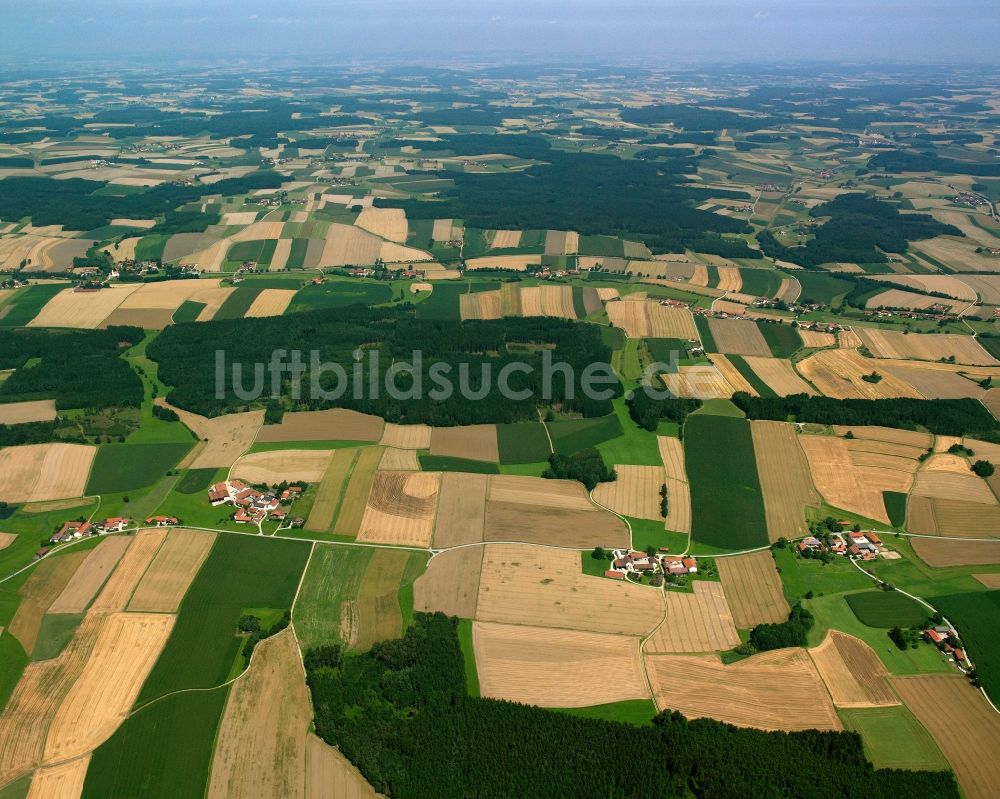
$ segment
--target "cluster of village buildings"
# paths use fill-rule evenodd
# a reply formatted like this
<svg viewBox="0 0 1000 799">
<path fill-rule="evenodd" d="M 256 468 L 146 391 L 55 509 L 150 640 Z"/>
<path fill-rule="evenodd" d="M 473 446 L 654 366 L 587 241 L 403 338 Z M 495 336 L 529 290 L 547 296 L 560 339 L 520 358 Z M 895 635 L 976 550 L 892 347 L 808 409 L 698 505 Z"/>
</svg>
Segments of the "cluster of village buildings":
<svg viewBox="0 0 1000 799">
<path fill-rule="evenodd" d="M 692 557 L 652 554 L 626 550 L 613 550 L 612 568 L 605 571 L 603 576 L 615 579 L 626 579 L 628 575 L 659 574 L 677 576 L 697 573 L 698 569 L 696 559 Z"/>
<path fill-rule="evenodd" d="M 282 507 L 283 503 L 290 504 L 301 494 L 302 488 L 298 486 L 290 486 L 279 493 L 275 490 L 259 491 L 237 479 L 233 479 L 216 483 L 208 488 L 208 500 L 213 507 L 228 504 L 237 508 L 232 520 L 240 524 L 258 524 L 268 517 L 282 522 L 288 518 L 288 508 Z M 304 522 L 302 518 L 293 518 L 290 525 L 301 527 Z"/>
<path fill-rule="evenodd" d="M 808 537 L 801 541 L 798 546 L 801 553 L 815 553 L 828 551 L 833 554 L 852 559 L 866 561 L 873 560 L 879 556 L 882 543 L 878 535 L 873 531 L 866 532 L 849 532 L 845 540 L 844 534 L 834 533 L 829 536 L 828 542 L 823 541 L 817 537 Z"/>
<path fill-rule="evenodd" d="M 50 544 L 64 543 L 85 537 L 102 534 L 121 532 L 135 525 L 131 518 L 116 516 L 92 523 L 84 520 L 72 520 L 64 522 L 58 530 L 49 537 Z M 144 526 L 153 527 L 175 526 L 179 524 L 179 519 L 171 516 L 157 515 L 144 519 Z"/>
<path fill-rule="evenodd" d="M 963 648 L 959 645 L 953 645 L 952 641 L 958 643 L 957 631 L 946 625 L 938 625 L 924 630 L 924 637 L 937 647 L 942 652 L 953 657 L 958 664 L 966 666 L 971 665 Z"/>
</svg>

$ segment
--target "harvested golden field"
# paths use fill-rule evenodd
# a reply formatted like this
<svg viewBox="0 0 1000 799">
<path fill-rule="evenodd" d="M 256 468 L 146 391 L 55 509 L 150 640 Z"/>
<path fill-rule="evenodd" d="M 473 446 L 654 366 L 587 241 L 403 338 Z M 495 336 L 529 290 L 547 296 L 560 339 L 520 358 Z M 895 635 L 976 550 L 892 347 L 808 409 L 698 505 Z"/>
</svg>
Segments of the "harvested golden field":
<svg viewBox="0 0 1000 799">
<path fill-rule="evenodd" d="M 134 326 L 149 330 L 162 330 L 173 322 L 173 311 L 165 309 L 124 309 L 120 307 L 115 310 L 99 325 L 103 329 L 114 326 Z"/>
<path fill-rule="evenodd" d="M 889 673 L 873 649 L 862 640 L 836 630 L 831 630 L 820 645 L 808 651 L 836 706 L 859 708 L 898 705 L 899 701 L 889 686 L 887 679 Z"/>
<path fill-rule="evenodd" d="M 437 427 L 432 430 L 430 446 L 430 454 L 436 456 L 454 457 L 489 462 L 499 462 L 498 444 L 495 425 L 486 424 L 452 427 Z"/>
<path fill-rule="evenodd" d="M 203 289 L 191 297 L 191 301 L 202 303 L 205 307 L 201 309 L 196 321 L 209 321 L 213 319 L 215 315 L 232 293 L 235 291 L 235 287 L 222 287 L 215 289 Z"/>
<path fill-rule="evenodd" d="M 982 399 L 983 403 L 996 419 L 1000 420 L 1000 387 L 996 388 L 992 388 L 986 392 Z"/>
<path fill-rule="evenodd" d="M 386 423 L 383 432 L 380 445 L 402 449 L 429 449 L 431 442 L 431 426 L 424 424 L 402 425 L 391 423 Z"/>
<path fill-rule="evenodd" d="M 892 677 L 892 686 L 905 704 L 930 733 L 949 762 L 966 799 L 992 799 L 1000 794 L 1000 716 L 989 705 L 981 694 L 960 675 L 935 675 L 914 677 Z M 941 707 L 947 708 L 948 712 L 942 714 Z"/>
<path fill-rule="evenodd" d="M 742 280 L 738 268 L 732 267 L 721 266 L 718 268 L 719 282 L 717 288 L 725 292 L 739 292 L 742 287 Z"/>
<path fill-rule="evenodd" d="M 266 796 L 299 799 L 305 796 L 307 736 L 312 718 L 312 708 L 294 636 L 292 630 L 285 630 L 259 643 L 255 649 L 250 666 L 235 682 L 230 692 L 218 731 L 207 793 L 208 799 L 247 799 Z"/>
<path fill-rule="evenodd" d="M 937 306 L 944 306 L 953 313 L 959 313 L 970 305 L 963 301 L 930 296 L 900 289 L 888 289 L 869 298 L 865 304 L 865 309 L 873 309 L 884 308 L 895 309 L 900 308 L 916 310 L 925 310 Z"/>
<path fill-rule="evenodd" d="M 790 277 L 783 277 L 775 296 L 775 298 L 790 304 L 798 300 L 801 294 L 801 284 L 797 279 Z M 816 346 L 807 344 L 805 346 Z"/>
<path fill-rule="evenodd" d="M 462 238 L 460 232 L 462 229 L 453 225 L 454 219 L 435 219 L 433 223 L 431 237 L 434 241 L 438 241 L 445 242 Z"/>
<path fill-rule="evenodd" d="M 32 502 L 82 496 L 97 448 L 89 445 L 58 443 L 48 443 L 6 447 L 0 450 L 0 494 L 7 502 Z"/>
<path fill-rule="evenodd" d="M 649 653 L 710 652 L 729 649 L 739 644 L 739 638 L 722 584 L 718 582 L 698 580 L 692 583 L 693 592 L 666 591 L 665 595 L 666 615 L 664 623 L 647 639 L 645 651 Z"/>
<path fill-rule="evenodd" d="M 264 410 L 257 410 L 219 416 L 214 418 L 209 418 L 169 405 L 164 398 L 157 398 L 156 403 L 177 413 L 180 419 L 204 445 L 185 459 L 184 465 L 189 468 L 230 467 L 251 447 L 263 424 Z"/>
<path fill-rule="evenodd" d="M 595 546 L 629 546 L 628 530 L 621 520 L 591 503 L 581 484 L 571 481 L 504 475 L 492 475 L 489 480 L 488 502 L 486 507 L 485 538 L 490 541 L 517 541 L 567 547 L 588 548 Z"/>
<path fill-rule="evenodd" d="M 955 334 L 931 334 L 913 333 L 905 334 L 901 332 L 859 327 L 858 332 L 864 343 L 877 358 L 911 360 L 936 361 L 954 356 L 956 363 L 985 366 L 998 366 L 1000 362 L 987 353 L 977 341 L 970 336 Z"/>
<path fill-rule="evenodd" d="M 712 311 L 734 315 L 744 315 L 747 311 L 747 306 L 743 303 L 730 300 L 717 299 L 712 304 Z"/>
<path fill-rule="evenodd" d="M 467 260 L 467 269 L 477 270 L 482 269 L 495 269 L 509 271 L 525 271 L 528 266 L 541 264 L 541 254 L 522 254 L 520 255 L 500 255 L 476 257 Z"/>
<path fill-rule="evenodd" d="M 746 356 L 744 360 L 764 383 L 780 396 L 785 396 L 802 393 L 814 396 L 817 392 L 797 373 L 789 360 L 769 357 Z"/>
<path fill-rule="evenodd" d="M 45 762 L 57 762 L 86 754 L 107 740 L 124 720 L 149 672 L 159 655 L 173 627 L 174 616 L 170 614 L 128 613 L 111 614 L 102 628 L 92 651 L 77 679 L 56 712 L 49 729 L 44 752 Z"/>
<path fill-rule="evenodd" d="M 425 571 L 414 583 L 414 610 L 424 612 L 441 612 L 463 618 L 475 618 L 484 548 L 480 546 L 464 546 L 438 553 L 431 558 Z"/>
<path fill-rule="evenodd" d="M 970 502 L 962 499 L 927 498 L 914 493 L 910 495 L 908 503 L 908 528 L 915 533 L 957 538 L 976 538 L 997 537 L 1000 533 L 1000 505 Z"/>
<path fill-rule="evenodd" d="M 117 284 L 113 287 L 94 291 L 80 291 L 68 288 L 53 297 L 29 323 L 27 327 L 65 327 L 95 329 L 142 284 Z"/>
<path fill-rule="evenodd" d="M 622 515 L 659 521 L 662 517 L 660 513 L 660 491 L 665 482 L 664 470 L 660 467 L 652 466 L 617 465 L 613 466 L 617 476 L 614 482 L 599 483 L 593 492 L 594 501 Z"/>
<path fill-rule="evenodd" d="M 980 398 L 986 393 L 976 382 L 958 373 L 934 368 L 928 368 L 929 364 L 920 364 L 916 362 L 908 362 L 904 364 L 884 362 L 877 365 L 880 372 L 887 373 L 907 383 L 928 399 L 958 399 L 966 397 Z"/>
<path fill-rule="evenodd" d="M 661 592 L 646 586 L 640 586 L 582 574 L 580 552 L 547 549 L 521 544 L 487 544 L 485 548 L 476 614 L 476 620 L 631 635 L 646 635 L 661 621 L 663 611 Z"/>
<path fill-rule="evenodd" d="M 412 449 L 399 449 L 392 447 L 386 447 L 384 451 L 378 467 L 381 470 L 410 471 L 419 471 L 421 467 L 418 458 L 417 451 Z"/>
<path fill-rule="evenodd" d="M 473 626 L 473 642 L 481 696 L 546 707 L 581 707 L 635 699 L 649 699 L 649 694 L 642 668 L 637 638 L 617 635 L 483 622 L 476 621 Z"/>
<path fill-rule="evenodd" d="M 544 251 L 546 255 L 567 255 L 576 254 L 579 248 L 579 234 L 573 231 L 569 231 L 547 230 L 544 245 Z"/>
<path fill-rule="evenodd" d="M 66 695 L 88 659 L 107 617 L 100 614 L 87 614 L 68 644 L 56 658 L 29 663 L 10 696 L 0 716 L 0 784 L 6 784 L 15 777 L 41 765 L 46 738 L 50 724 Z"/>
<path fill-rule="evenodd" d="M 244 212 L 230 212 L 222 215 L 221 225 L 229 226 L 247 226 L 253 224 L 256 220 L 258 211 L 246 211 Z"/>
<path fill-rule="evenodd" d="M 710 318 L 708 323 L 718 351 L 724 354 L 733 354 L 769 357 L 771 352 L 756 323 L 751 320 Z"/>
<path fill-rule="evenodd" d="M 985 481 L 970 472 L 958 473 L 939 471 L 930 471 L 923 469 L 917 473 L 913 494 L 934 499 L 954 500 L 987 505 L 997 505 L 997 500 Z"/>
<path fill-rule="evenodd" d="M 520 245 L 520 240 L 522 236 L 522 231 L 518 230 L 496 230 L 489 248 L 494 249 L 515 248 Z"/>
<path fill-rule="evenodd" d="M 310 731 L 306 739 L 305 793 L 303 799 L 328 799 L 332 797 L 339 799 L 376 799 L 382 795 L 377 794 L 360 773 L 336 748 L 329 745 Z"/>
<path fill-rule="evenodd" d="M 62 591 L 47 610 L 52 613 L 83 613 L 113 571 L 133 539 L 125 536 L 111 536 L 101 541 L 98 546 L 86 554 L 86 558 L 73 575 Z"/>
<path fill-rule="evenodd" d="M 991 573 L 987 574 L 977 574 L 973 575 L 974 578 L 988 589 L 993 590 L 1000 589 L 1000 573 Z"/>
<path fill-rule="evenodd" d="M 252 484 L 265 483 L 270 485 L 301 480 L 315 484 L 322 480 L 336 450 L 270 450 L 244 455 L 232 466 L 231 477 L 242 479 Z"/>
<path fill-rule="evenodd" d="M 234 242 L 240 242 L 273 239 L 279 239 L 281 236 L 283 224 L 280 220 L 255 221 L 229 238 Z"/>
<path fill-rule="evenodd" d="M 355 221 L 355 225 L 380 237 L 401 244 L 405 244 L 408 232 L 408 223 L 403 209 L 387 208 L 364 207 Z"/>
<path fill-rule="evenodd" d="M 935 454 L 925 461 L 922 468 L 926 472 L 933 472 L 937 471 L 948 472 L 965 476 L 970 475 L 970 462 L 964 457 L 959 455 L 946 453 Z"/>
<path fill-rule="evenodd" d="M 709 280 L 709 273 L 706 265 L 698 263 L 694 265 L 694 270 L 690 278 L 689 283 L 695 286 L 707 287 Z"/>
<path fill-rule="evenodd" d="M 770 730 L 794 731 L 811 729 L 838 730 L 843 729 L 821 679 L 805 649 L 791 648 L 761 653 L 729 665 L 723 665 L 717 656 L 646 656 L 646 667 L 658 709 L 678 710 L 689 718 L 709 717 L 738 726 Z"/>
<path fill-rule="evenodd" d="M 488 291 L 460 294 L 460 316 L 461 320 L 478 319 L 501 319 L 501 290 Z"/>
<path fill-rule="evenodd" d="M 577 319 L 573 299 L 573 287 L 568 285 L 551 285 L 545 286 L 519 288 L 521 315 L 527 317 L 534 317 L 539 316 L 572 319 Z"/>
<path fill-rule="evenodd" d="M 681 398 L 710 399 L 729 399 L 734 392 L 733 388 L 725 379 L 718 369 L 709 365 L 695 365 L 693 366 L 679 366 L 677 373 L 658 373 L 659 377 L 669 391 L 675 396 Z"/>
<path fill-rule="evenodd" d="M 960 278 L 952 275 L 936 274 L 934 275 L 881 275 L 878 279 L 882 282 L 887 282 L 909 288 L 915 288 L 923 292 L 937 292 L 970 303 L 976 301 L 976 290 L 970 280 L 978 280 L 964 275 Z"/>
<path fill-rule="evenodd" d="M 82 795 L 86 774 L 90 761 L 90 754 L 65 763 L 40 769 L 32 776 L 30 788 L 27 794 L 27 799 L 78 799 Z"/>
<path fill-rule="evenodd" d="M 719 557 L 716 562 L 722 586 L 733 616 L 733 621 L 737 628 L 750 629 L 758 624 L 783 622 L 787 620 L 790 609 L 784 595 L 781 581 L 771 552 L 766 550 L 733 557 Z"/>
<path fill-rule="evenodd" d="M 433 284 L 428 282 L 414 282 L 410 284 L 410 294 L 418 294 L 433 291 Z"/>
<path fill-rule="evenodd" d="M 837 342 L 835 335 L 831 333 L 809 330 L 799 327 L 798 331 L 805 347 L 810 348 L 822 348 L 835 346 Z"/>
<path fill-rule="evenodd" d="M 265 288 L 259 293 L 245 313 L 243 318 L 282 316 L 295 294 L 296 290 L 284 289 Z"/>
<path fill-rule="evenodd" d="M 473 474 L 446 472 L 442 474 L 437 516 L 433 540 L 434 548 L 446 548 L 483 540 L 485 527 L 486 501 L 489 477 L 484 474 Z"/>
<path fill-rule="evenodd" d="M 134 536 L 133 540 L 110 577 L 92 604 L 91 611 L 110 613 L 123 611 L 167 535 L 167 529 L 158 528 L 142 530 Z"/>
<path fill-rule="evenodd" d="M 716 354 L 711 354 L 709 359 L 733 390 L 735 392 L 744 392 L 754 396 L 759 396 L 757 390 L 744 378 L 742 374 L 729 360 L 726 355 Z"/>
<path fill-rule="evenodd" d="M 1000 444 L 987 442 L 965 437 L 961 443 L 970 448 L 975 452 L 974 460 L 985 459 L 994 464 L 1000 464 Z"/>
<path fill-rule="evenodd" d="M 655 301 L 630 300 L 609 301 L 605 307 L 612 324 L 623 329 L 629 338 L 678 338 L 684 340 L 695 340 L 699 338 L 692 315 L 688 309 L 669 306 L 664 306 Z"/>
<path fill-rule="evenodd" d="M 838 335 L 838 347 L 846 349 L 853 349 L 862 346 L 862 342 L 857 333 L 853 330 L 841 330 Z"/>
<path fill-rule="evenodd" d="M 21 644 L 25 652 L 29 655 L 33 653 L 44 614 L 63 591 L 86 560 L 89 553 L 81 551 L 67 553 L 56 557 L 44 559 L 32 569 L 27 579 L 18 591 L 21 601 L 7 629 Z"/>
<path fill-rule="evenodd" d="M 437 472 L 406 472 L 378 471 L 374 476 L 368 501 L 357 537 L 357 541 L 429 547 L 432 539 L 441 474 Z"/>
<path fill-rule="evenodd" d="M 620 299 L 619 289 L 603 287 L 605 288 L 597 288 L 596 290 L 598 297 L 601 302 L 605 302 Z"/>
<path fill-rule="evenodd" d="M 172 280 L 141 284 L 139 288 L 128 295 L 118 307 L 117 311 L 161 310 L 173 312 L 183 303 L 202 292 L 219 288 L 219 281 L 215 279 L 207 280 Z"/>
<path fill-rule="evenodd" d="M 328 531 L 334 522 L 345 484 L 351 471 L 357 453 L 357 449 L 339 449 L 332 452 L 328 465 L 317 488 L 317 493 L 311 510 L 306 520 L 305 529 L 323 532 Z"/>
<path fill-rule="evenodd" d="M 934 439 L 930 433 L 875 426 L 857 425 L 859 426 L 834 425 L 833 429 L 836 435 L 842 436 L 849 432 L 853 434 L 856 441 L 871 441 L 884 442 L 908 448 L 905 452 L 901 450 L 896 454 L 905 454 L 910 457 L 917 457 L 924 451 L 931 447 Z"/>
<path fill-rule="evenodd" d="M 0 550 L 4 549 L 14 542 L 18 537 L 14 534 L 4 532 L 0 532 Z"/>
<path fill-rule="evenodd" d="M 347 484 L 333 530 L 335 534 L 356 536 L 366 512 L 369 494 L 382 454 L 382 447 L 368 447 L 360 450 Z"/>
<path fill-rule="evenodd" d="M 176 612 L 190 584 L 198 572 L 213 546 L 217 533 L 173 528 L 169 533 L 137 587 L 128 605 L 128 611 L 171 613 Z"/>
<path fill-rule="evenodd" d="M 7 403 L 0 404 L 0 425 L 9 425 L 40 421 L 48 421 L 56 418 L 55 400 L 43 400 Z"/>
<path fill-rule="evenodd" d="M 291 252 L 293 240 L 288 238 L 281 238 L 277 243 L 269 265 L 269 271 L 277 271 L 284 270 Z"/>
<path fill-rule="evenodd" d="M 852 462 L 847 440 L 832 436 L 800 435 L 797 439 L 806 456 L 815 487 L 830 505 L 888 524 L 889 520 L 885 509 L 881 490 L 867 483 Z"/>
<path fill-rule="evenodd" d="M 801 374 L 815 385 L 824 395 L 838 399 L 882 399 L 898 397 L 923 398 L 912 386 L 892 375 L 880 372 L 882 379 L 877 383 L 866 382 L 861 378 L 879 370 L 878 361 L 865 359 L 853 349 L 820 350 L 796 364 Z"/>
<path fill-rule="evenodd" d="M 380 257 L 383 243 L 382 239 L 355 226 L 336 223 L 329 225 L 326 235 L 324 247 L 318 265 L 322 267 L 339 266 L 359 266 L 372 265 Z"/>
<path fill-rule="evenodd" d="M 921 241 L 913 247 L 914 255 L 925 254 L 938 261 L 945 263 L 956 272 L 996 272 L 996 258 L 989 255 L 975 252 L 979 245 L 969 239 L 959 239 L 943 236 Z"/>
<path fill-rule="evenodd" d="M 665 529 L 676 532 L 689 533 L 691 528 L 691 511 L 690 488 L 686 473 L 683 446 L 678 438 L 663 436 L 658 436 L 657 440 L 661 459 L 664 463 L 665 481 L 667 488 L 668 514 L 664 521 Z"/>
<path fill-rule="evenodd" d="M 319 411 L 290 412 L 285 414 L 281 422 L 276 425 L 266 425 L 261 428 L 255 440 L 263 442 L 338 440 L 374 442 L 381 440 L 384 424 L 380 417 L 369 415 L 346 409 L 337 408 Z"/>
</svg>

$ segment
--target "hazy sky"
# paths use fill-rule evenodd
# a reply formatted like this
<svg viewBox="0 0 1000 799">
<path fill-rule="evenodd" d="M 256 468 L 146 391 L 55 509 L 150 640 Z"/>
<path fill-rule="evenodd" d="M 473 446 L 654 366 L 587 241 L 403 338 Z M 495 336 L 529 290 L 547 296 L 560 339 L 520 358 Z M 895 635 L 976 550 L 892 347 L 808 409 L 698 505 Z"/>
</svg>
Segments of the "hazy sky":
<svg viewBox="0 0 1000 799">
<path fill-rule="evenodd" d="M 654 58 L 665 60 L 745 60 L 1000 61 L 1000 4 L 994 0 L 841 0 L 645 0 L 507 0 L 284 0 L 0 0 L 0 62 L 29 64 L 35 60 L 146 55 L 181 59 L 265 55 L 280 56 L 328 56 L 331 61 L 374 55 L 411 55 L 453 57 L 472 55 L 547 57 Z"/>
</svg>

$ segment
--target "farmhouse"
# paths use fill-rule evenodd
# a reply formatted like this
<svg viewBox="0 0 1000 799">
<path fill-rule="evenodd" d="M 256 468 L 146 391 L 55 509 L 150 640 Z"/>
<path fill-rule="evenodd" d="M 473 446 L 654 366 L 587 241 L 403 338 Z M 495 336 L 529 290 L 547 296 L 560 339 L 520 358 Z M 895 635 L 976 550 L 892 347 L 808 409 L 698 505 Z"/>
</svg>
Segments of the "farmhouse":
<svg viewBox="0 0 1000 799">
<path fill-rule="evenodd" d="M 668 574 L 674 575 L 693 574 L 698 572 L 696 559 L 692 557 L 670 556 L 661 558 L 662 569 Z"/>
<path fill-rule="evenodd" d="M 613 569 L 624 573 L 649 573 L 654 574 L 660 571 L 660 561 L 654 556 L 650 556 L 643 552 L 625 552 L 621 550 L 614 550 L 612 563 Z"/>
<path fill-rule="evenodd" d="M 49 539 L 51 543 L 59 543 L 81 538 L 89 535 L 93 535 L 94 531 L 90 523 L 85 521 L 67 521 Z"/>
<path fill-rule="evenodd" d="M 123 517 L 111 517 L 97 523 L 96 528 L 101 532 L 106 533 L 119 532 L 127 528 L 131 523 L 131 519 Z"/>
<path fill-rule="evenodd" d="M 145 520 L 145 525 L 158 527 L 167 526 L 173 526 L 179 524 L 179 521 L 176 517 L 159 515 L 157 516 L 150 517 Z"/>
</svg>

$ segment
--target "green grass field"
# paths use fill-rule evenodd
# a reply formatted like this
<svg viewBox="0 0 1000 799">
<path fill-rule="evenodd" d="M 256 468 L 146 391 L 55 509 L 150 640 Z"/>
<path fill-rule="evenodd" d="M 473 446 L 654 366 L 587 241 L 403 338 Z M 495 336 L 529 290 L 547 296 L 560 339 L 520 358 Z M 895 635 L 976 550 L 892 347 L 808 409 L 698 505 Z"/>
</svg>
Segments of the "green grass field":
<svg viewBox="0 0 1000 799">
<path fill-rule="evenodd" d="M 181 493 L 188 494 L 195 494 L 206 489 L 216 481 L 218 475 L 222 470 L 212 467 L 208 468 L 193 469 L 187 470 L 176 486 L 176 490 Z"/>
<path fill-rule="evenodd" d="M 928 732 L 904 705 L 892 707 L 840 709 L 838 713 L 846 729 L 861 734 L 866 755 L 876 768 L 887 768 L 917 770 L 946 770 L 950 766 Z"/>
<path fill-rule="evenodd" d="M 212 320 L 242 319 L 262 289 L 257 287 L 245 286 L 237 286 L 215 314 Z"/>
<path fill-rule="evenodd" d="M 42 622 L 32 655 L 32 660 L 38 661 L 54 658 L 59 654 L 70 640 L 85 614 L 46 613 L 43 617 Z"/>
<path fill-rule="evenodd" d="M 904 527 L 906 518 L 906 512 L 907 494 L 901 492 L 887 491 L 883 491 L 883 499 L 890 521 L 894 527 L 900 528 Z"/>
<path fill-rule="evenodd" d="M 194 322 L 207 304 L 190 300 L 186 300 L 175 310 L 172 318 L 175 323 Z"/>
<path fill-rule="evenodd" d="M 779 358 L 788 358 L 803 346 L 801 338 L 797 330 L 789 324 L 765 322 L 758 322 L 757 325 L 769 347 L 773 356 Z"/>
<path fill-rule="evenodd" d="M 928 618 L 929 611 L 914 600 L 896 591 L 876 590 L 847 595 L 846 601 L 860 622 L 868 626 L 877 628 L 906 627 L 918 625 Z"/>
<path fill-rule="evenodd" d="M 528 422 L 524 423 L 502 424 L 496 425 L 500 460 L 500 464 L 520 464 L 537 462 L 548 459 L 550 453 L 549 441 L 543 424 L 539 422 Z"/>
<path fill-rule="evenodd" d="M 56 284 L 30 285 L 18 291 L 7 304 L 10 308 L 0 320 L 0 327 L 18 327 L 26 325 L 35 317 L 49 300 L 61 291 L 69 286 L 69 283 L 54 283 Z"/>
<path fill-rule="evenodd" d="M 467 691 L 468 695 L 476 697 L 481 695 L 478 677 L 478 671 L 474 651 L 472 629 L 473 622 L 468 619 L 459 619 L 457 632 L 464 663 Z"/>
<path fill-rule="evenodd" d="M 955 626 L 974 663 L 983 686 L 994 702 L 1000 701 L 1000 640 L 996 634 L 997 620 L 1000 616 L 1000 590 L 971 592 L 934 598 L 933 602 Z"/>
<path fill-rule="evenodd" d="M 618 464 L 651 465 L 658 466 L 662 465 L 656 438 L 658 434 L 677 436 L 677 424 L 670 422 L 661 422 L 655 434 L 638 426 L 630 417 L 624 396 L 611 400 L 622 434 L 598 444 L 597 448 L 608 465 Z"/>
<path fill-rule="evenodd" d="M 317 545 L 307 569 L 293 614 L 296 632 L 304 647 L 340 641 L 341 608 L 345 600 L 353 600 L 357 594 L 365 571 L 374 552 L 374 548 Z"/>
<path fill-rule="evenodd" d="M 616 414 L 602 417 L 573 420 L 560 420 L 546 423 L 556 454 L 571 455 L 582 450 L 599 445 L 623 435 L 624 431 Z"/>
<path fill-rule="evenodd" d="M 82 796 L 88 799 L 108 799 L 112 797 L 147 797 L 161 799 L 204 796 L 209 778 L 216 734 L 228 695 L 227 687 L 209 691 L 182 693 L 167 697 L 127 719 L 104 744 L 94 751 L 87 773 Z M 151 746 L 150 741 L 160 741 L 162 745 Z"/>
<path fill-rule="evenodd" d="M 9 631 L 5 630 L 0 634 L 0 710 L 2 710 L 15 687 L 29 661 L 28 656 L 19 642 Z"/>
<path fill-rule="evenodd" d="M 151 485 L 164 476 L 167 471 L 175 466 L 191 448 L 192 443 L 142 443 L 108 444 L 100 446 L 95 457 L 86 489 L 88 494 L 114 493 L 134 490 Z"/>
<path fill-rule="evenodd" d="M 740 550 L 766 545 L 768 537 L 762 496 L 749 423 L 739 418 L 698 413 L 688 416 L 684 429 L 684 447 L 687 471 L 691 489 L 692 511 L 692 541 L 714 547 Z"/>
<path fill-rule="evenodd" d="M 835 307 L 839 306 L 848 292 L 853 288 L 853 283 L 821 271 L 797 270 L 794 276 L 802 286 L 802 291 L 799 299 L 803 304 L 812 302 Z"/>
<path fill-rule="evenodd" d="M 772 297 L 777 292 L 782 280 L 782 275 L 773 269 L 766 269 L 749 268 L 738 270 L 742 281 L 741 293 L 762 297 Z"/>
<path fill-rule="evenodd" d="M 296 294 L 285 313 L 301 312 L 313 310 L 339 308 L 360 304 L 367 305 L 381 304 L 391 301 L 392 289 L 386 283 L 342 279 L 344 280 L 332 280 L 320 285 L 307 285 Z"/>
<path fill-rule="evenodd" d="M 699 337 L 705 352 L 717 352 L 717 346 L 710 328 L 707 318 L 701 315 L 695 315 L 694 318 Z"/>
<path fill-rule="evenodd" d="M 654 703 L 650 700 L 644 700 L 640 699 L 578 708 L 555 709 L 555 711 L 583 718 L 599 719 L 644 727 L 652 725 L 652 721 L 658 712 Z"/>
<path fill-rule="evenodd" d="M 141 238 L 135 247 L 135 258 L 138 260 L 162 260 L 164 249 L 167 242 L 171 234 L 165 234 L 157 233 L 147 235 Z"/>
<path fill-rule="evenodd" d="M 220 535 L 182 602 L 173 631 L 141 691 L 137 706 L 180 689 L 213 687 L 226 681 L 243 646 L 245 640 L 236 636 L 236 625 L 244 607 L 290 608 L 311 547 L 307 543 L 281 539 L 231 535 Z"/>
<path fill-rule="evenodd" d="M 844 558 L 837 558 L 826 564 L 819 561 L 800 557 L 791 545 L 785 548 L 774 548 L 773 553 L 789 603 L 793 604 L 810 592 L 817 596 L 871 588 L 873 582 Z"/>
<path fill-rule="evenodd" d="M 673 532 L 665 530 L 663 522 L 650 520 L 627 517 L 632 530 L 632 548 L 643 551 L 651 545 L 657 549 L 664 547 L 669 549 L 671 553 L 681 553 L 686 549 L 688 542 L 688 536 L 684 533 Z"/>
<path fill-rule="evenodd" d="M 491 474 L 499 474 L 499 469 L 496 463 L 445 456 L 437 456 L 426 454 L 418 454 L 418 460 L 423 471 L 440 471 Z"/>
</svg>

